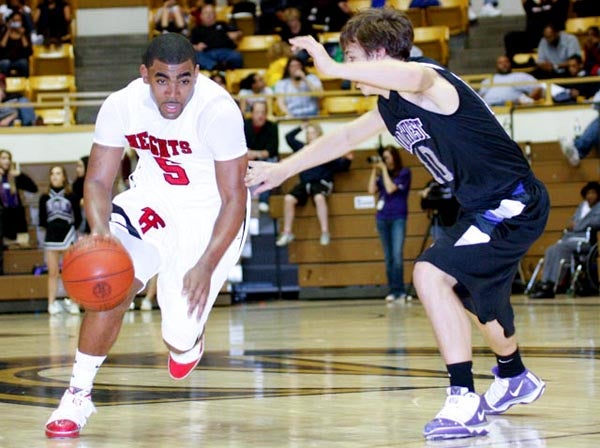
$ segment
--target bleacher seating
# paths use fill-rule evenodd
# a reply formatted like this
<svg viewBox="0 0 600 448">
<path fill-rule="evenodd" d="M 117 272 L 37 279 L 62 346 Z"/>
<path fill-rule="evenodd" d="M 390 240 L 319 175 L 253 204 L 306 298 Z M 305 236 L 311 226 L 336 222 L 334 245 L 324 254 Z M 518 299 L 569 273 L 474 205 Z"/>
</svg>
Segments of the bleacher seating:
<svg viewBox="0 0 600 448">
<path fill-rule="evenodd" d="M 448 64 L 450 56 L 450 49 L 449 44 L 450 34 L 448 26 L 428 26 L 426 27 L 418 27 L 414 28 L 414 44 L 416 45 L 423 51 L 424 55 L 433 59 L 445 66 Z"/>
<path fill-rule="evenodd" d="M 281 41 L 281 37 L 278 35 L 252 35 L 250 36 L 243 36 L 239 43 L 237 48 L 242 54 L 245 68 L 266 68 L 269 62 L 267 58 L 267 52 L 269 48 L 274 42 Z"/>
<path fill-rule="evenodd" d="M 75 62 L 73 45 L 69 43 L 65 43 L 57 46 L 34 45 L 32 54 L 30 57 L 30 76 L 49 75 L 75 75 Z"/>
<path fill-rule="evenodd" d="M 468 33 L 469 29 L 468 8 L 468 0 L 441 0 L 440 6 L 434 6 L 426 8 L 425 9 L 426 22 L 428 26 L 448 26 L 451 35 L 455 35 L 463 33 Z"/>
</svg>

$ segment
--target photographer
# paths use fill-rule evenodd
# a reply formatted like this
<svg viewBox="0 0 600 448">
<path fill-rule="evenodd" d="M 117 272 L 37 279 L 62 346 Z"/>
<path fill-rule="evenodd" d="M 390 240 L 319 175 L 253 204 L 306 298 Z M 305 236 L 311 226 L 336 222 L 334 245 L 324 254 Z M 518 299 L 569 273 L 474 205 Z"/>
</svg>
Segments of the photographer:
<svg viewBox="0 0 600 448">
<path fill-rule="evenodd" d="M 398 149 L 392 146 L 386 146 L 380 150 L 380 157 L 370 157 L 369 161 L 372 165 L 372 169 L 368 184 L 368 193 L 377 195 L 377 204 L 376 223 L 384 253 L 386 272 L 389 288 L 389 294 L 385 297 L 386 302 L 406 298 L 403 267 L 403 250 L 406 231 L 406 222 L 408 211 L 408 197 L 411 181 L 411 171 L 403 166 Z"/>
<path fill-rule="evenodd" d="M 435 241 L 443 227 L 450 227 L 455 223 L 459 209 L 459 205 L 449 186 L 445 186 L 432 179 L 421 192 L 421 206 L 422 210 L 427 212 L 428 216 L 431 221 L 431 236 Z"/>
<path fill-rule="evenodd" d="M 14 12 L 8 19 L 6 28 L 0 40 L 0 73 L 10 76 L 16 76 L 29 77 L 29 57 L 32 53 L 32 49 L 29 34 L 26 32 L 22 15 L 18 12 Z"/>
</svg>

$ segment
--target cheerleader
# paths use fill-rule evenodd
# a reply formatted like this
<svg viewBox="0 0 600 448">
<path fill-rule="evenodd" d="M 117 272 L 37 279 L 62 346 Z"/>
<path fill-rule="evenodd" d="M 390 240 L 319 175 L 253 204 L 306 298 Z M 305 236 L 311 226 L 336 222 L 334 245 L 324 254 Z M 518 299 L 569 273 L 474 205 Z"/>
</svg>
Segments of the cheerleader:
<svg viewBox="0 0 600 448">
<path fill-rule="evenodd" d="M 63 306 L 56 300 L 59 272 L 59 261 L 64 251 L 75 242 L 77 235 L 76 230 L 81 223 L 81 211 L 79 199 L 70 190 L 66 171 L 63 166 L 54 166 L 50 169 L 48 193 L 41 195 L 39 203 L 39 225 L 46 229 L 44 245 L 46 262 L 48 269 L 48 313 L 52 315 L 62 312 Z M 71 314 L 80 314 L 78 305 L 65 298 L 64 308 Z"/>
</svg>

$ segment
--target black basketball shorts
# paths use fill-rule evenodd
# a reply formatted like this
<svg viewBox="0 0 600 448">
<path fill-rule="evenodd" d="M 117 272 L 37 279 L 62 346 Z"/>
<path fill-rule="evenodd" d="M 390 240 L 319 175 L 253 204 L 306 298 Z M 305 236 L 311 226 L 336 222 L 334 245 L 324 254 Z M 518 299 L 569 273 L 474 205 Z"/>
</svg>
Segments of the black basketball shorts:
<svg viewBox="0 0 600 448">
<path fill-rule="evenodd" d="M 548 194 L 543 184 L 535 179 L 526 186 L 520 184 L 510 197 L 499 202 L 498 208 L 491 210 L 461 211 L 455 225 L 445 230 L 432 246 L 422 253 L 417 261 L 427 261 L 457 279 L 457 284 L 454 289 L 466 309 L 476 315 L 481 323 L 497 320 L 503 328 L 506 338 L 511 336 L 515 333 L 514 314 L 510 301 L 511 288 L 518 268 L 519 261 L 543 232 L 548 218 L 550 204 Z"/>
</svg>

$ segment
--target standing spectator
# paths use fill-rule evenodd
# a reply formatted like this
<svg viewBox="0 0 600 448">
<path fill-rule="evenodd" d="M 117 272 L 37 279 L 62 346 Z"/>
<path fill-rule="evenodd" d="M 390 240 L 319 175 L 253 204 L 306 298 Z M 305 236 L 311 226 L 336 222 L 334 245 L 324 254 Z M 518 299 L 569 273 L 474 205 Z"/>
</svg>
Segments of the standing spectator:
<svg viewBox="0 0 600 448">
<path fill-rule="evenodd" d="M 380 152 L 381 156 L 371 160 L 373 165 L 368 183 L 368 193 L 377 195 L 378 199 L 377 204 L 376 223 L 384 254 L 386 273 L 390 293 L 384 298 L 387 302 L 406 298 L 403 264 L 404 263 L 403 252 L 406 230 L 406 221 L 408 213 L 408 198 L 411 182 L 411 171 L 403 165 L 398 149 L 392 146 L 387 146 Z"/>
<path fill-rule="evenodd" d="M 71 187 L 72 192 L 79 202 L 81 214 L 81 225 L 76 230 L 81 234 L 86 234 L 90 231 L 85 214 L 84 197 L 84 184 L 89 160 L 89 156 L 83 156 L 77 161 L 76 168 L 76 178 Z"/>
<path fill-rule="evenodd" d="M 479 93 L 486 103 L 491 106 L 503 105 L 508 102 L 512 102 L 518 104 L 528 104 L 543 97 L 543 89 L 535 77 L 527 73 L 521 72 L 513 72 L 510 60 L 507 56 L 502 55 L 497 58 L 496 63 L 496 72 L 491 79 L 488 78 L 483 80 Z M 490 86 L 490 84 L 501 84 L 520 83 L 517 85 L 508 85 Z M 528 85 L 520 84 L 524 82 L 532 82 Z"/>
<path fill-rule="evenodd" d="M 189 33 L 189 16 L 183 7 L 179 5 L 177 0 L 166 0 L 162 7 L 158 8 L 154 17 L 155 29 L 161 33 L 171 32 L 183 34 L 187 36 Z"/>
<path fill-rule="evenodd" d="M 273 90 L 265 84 L 265 80 L 261 74 L 255 72 L 250 74 L 240 82 L 240 90 L 238 94 L 240 107 L 243 113 L 250 112 L 253 104 L 257 102 L 265 102 L 267 98 L 255 96 L 256 95 L 273 95 Z M 248 96 L 254 96 L 250 98 L 244 98 Z"/>
<path fill-rule="evenodd" d="M 56 45 L 67 42 L 71 42 L 71 28 L 72 15 L 71 8 L 68 2 L 61 0 L 42 0 L 34 11 L 33 16 L 34 23 L 36 27 L 37 34 L 43 36 L 43 41 L 44 45 Z"/>
<path fill-rule="evenodd" d="M 320 92 L 323 88 L 320 80 L 315 74 L 307 74 L 304 61 L 297 57 L 293 56 L 289 58 L 283 73 L 282 79 L 275 84 L 275 93 L 282 95 L 277 97 L 277 104 L 281 113 L 286 116 L 290 117 L 299 118 L 314 116 L 319 114 L 319 100 L 317 96 L 299 95 L 292 95 L 304 92 Z"/>
<path fill-rule="evenodd" d="M 314 202 L 321 231 L 320 244 L 324 246 L 329 245 L 330 239 L 327 198 L 333 190 L 333 177 L 336 172 L 349 170 L 352 157 L 351 153 L 345 156 L 309 169 L 300 173 L 300 181 L 284 198 L 284 227 L 276 242 L 276 246 L 285 246 L 294 240 L 295 236 L 292 232 L 296 206 L 305 206 L 310 195 Z M 286 141 L 294 152 L 301 150 L 306 145 L 295 137 L 304 129 L 306 133 L 306 141 L 307 145 L 322 135 L 322 129 L 317 123 L 307 122 L 291 131 L 286 135 Z"/>
<path fill-rule="evenodd" d="M 593 232 L 600 230 L 600 183 L 593 181 L 587 183 L 581 190 L 580 194 L 583 200 L 578 206 L 575 212 L 567 226 L 563 235 L 558 242 L 548 247 L 545 252 L 544 257 L 544 266 L 541 281 L 529 297 L 533 298 L 555 298 L 555 284 L 558 279 L 561 259 L 570 259 L 572 253 L 576 250 L 579 243 L 585 241 L 587 228 L 591 227 Z"/>
<path fill-rule="evenodd" d="M 600 75 L 600 30 L 598 26 L 590 26 L 586 33 L 586 40 L 584 44 L 584 60 L 585 62 L 584 67 L 587 74 L 591 76 L 596 76 Z"/>
<path fill-rule="evenodd" d="M 543 36 L 538 45 L 537 56 L 537 68 L 532 74 L 539 79 L 544 79 L 560 77 L 566 73 L 568 64 L 568 58 L 573 55 L 581 55 L 582 53 L 579 42 L 576 36 L 559 30 L 557 26 L 549 23 L 543 30 Z"/>
<path fill-rule="evenodd" d="M 512 31 L 506 34 L 504 38 L 506 53 L 512 63 L 514 54 L 521 53 L 529 53 L 534 51 L 543 35 L 543 31 L 545 26 L 550 23 L 555 24 L 559 30 L 564 30 L 569 4 L 569 0 L 521 0 L 526 17 L 526 26 L 524 31 Z"/>
<path fill-rule="evenodd" d="M 13 161 L 11 152 L 5 149 L 0 149 L 0 171 L 1 181 L 0 198 L 4 208 L 3 215 L 3 235 L 5 245 L 16 243 L 24 247 L 29 247 L 29 241 L 28 226 L 26 215 L 21 196 L 22 191 L 33 193 L 38 192 L 38 187 L 30 177 L 20 171 L 16 164 Z"/>
<path fill-rule="evenodd" d="M 251 114 L 251 118 L 245 120 L 244 126 L 244 130 L 248 151 L 248 160 L 259 160 L 275 162 L 279 157 L 279 145 L 278 124 L 267 119 L 267 104 L 264 100 L 252 103 Z M 269 201 L 271 190 L 259 194 L 259 210 L 264 213 L 269 212 Z"/>
<path fill-rule="evenodd" d="M 51 167 L 49 175 L 49 185 L 48 192 L 40 196 L 39 203 L 39 226 L 45 229 L 45 238 L 44 242 L 45 258 L 48 269 L 48 313 L 53 315 L 62 311 L 63 307 L 56 300 L 58 290 L 59 268 L 59 262 L 64 252 L 76 241 L 77 235 L 76 229 L 81 225 L 81 214 L 79 198 L 70 190 L 66 171 L 64 167 L 59 165 Z M 77 304 L 66 299 L 65 308 L 71 314 L 79 314 L 80 310 Z"/>
<path fill-rule="evenodd" d="M 196 25 L 192 30 L 191 37 L 191 41 L 196 51 L 196 61 L 202 70 L 212 70 L 216 68 L 223 69 L 234 69 L 242 67 L 243 61 L 241 53 L 236 50 L 237 44 L 243 34 L 233 26 L 221 21 L 216 20 L 215 6 L 211 4 L 205 4 L 201 10 L 201 23 Z"/>
<path fill-rule="evenodd" d="M 30 36 L 25 29 L 22 16 L 19 12 L 15 12 L 9 18 L 5 29 L 0 40 L 0 73 L 9 76 L 16 76 L 29 77 L 29 57 L 32 53 Z"/>
<path fill-rule="evenodd" d="M 0 127 L 4 127 L 13 126 L 18 119 L 23 126 L 31 126 L 39 123 L 36 117 L 33 107 L 14 107 L 15 103 L 26 104 L 30 103 L 29 99 L 19 94 L 8 94 L 6 91 L 6 84 L 5 75 L 0 74 Z"/>
</svg>

